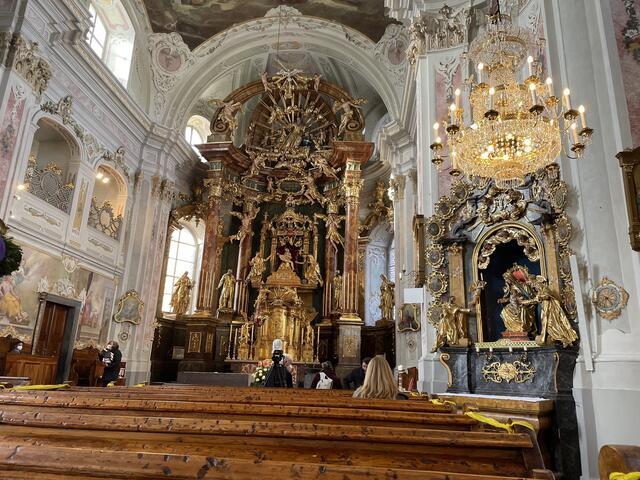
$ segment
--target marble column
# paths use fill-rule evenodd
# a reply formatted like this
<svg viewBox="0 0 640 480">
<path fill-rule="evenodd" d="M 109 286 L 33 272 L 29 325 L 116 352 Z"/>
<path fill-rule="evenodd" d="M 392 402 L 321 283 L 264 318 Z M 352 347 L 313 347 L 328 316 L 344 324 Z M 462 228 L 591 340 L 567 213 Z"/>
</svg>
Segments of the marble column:
<svg viewBox="0 0 640 480">
<path fill-rule="evenodd" d="M 361 323 L 361 319 L 358 315 L 358 249 L 360 192 L 363 182 L 359 164 L 351 162 L 347 166 L 343 187 L 345 195 L 346 204 L 345 237 L 343 272 L 343 291 L 344 307 L 339 321 L 353 321 Z"/>
<path fill-rule="evenodd" d="M 213 176 L 205 180 L 205 185 L 208 189 L 208 204 L 207 215 L 205 221 L 205 235 L 203 247 L 203 253 L 200 277 L 200 283 L 198 287 L 198 292 L 195 316 L 205 316 L 209 317 L 213 316 L 217 305 L 217 297 L 216 272 L 217 256 L 219 248 L 219 227 L 221 223 L 220 209 L 221 205 L 222 190 L 221 177 Z"/>
</svg>

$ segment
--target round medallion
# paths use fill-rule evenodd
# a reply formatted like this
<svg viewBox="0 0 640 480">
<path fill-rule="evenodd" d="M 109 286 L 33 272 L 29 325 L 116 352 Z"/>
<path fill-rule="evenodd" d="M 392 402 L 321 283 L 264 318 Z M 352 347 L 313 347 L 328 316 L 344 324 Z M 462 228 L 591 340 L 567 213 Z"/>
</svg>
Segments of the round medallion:
<svg viewBox="0 0 640 480">
<path fill-rule="evenodd" d="M 599 316 L 608 320 L 612 320 L 619 317 L 622 309 L 626 307 L 628 301 L 629 295 L 624 288 L 618 285 L 604 276 L 594 289 L 592 293 L 592 302 Z"/>
<path fill-rule="evenodd" d="M 454 208 L 449 198 L 443 195 L 435 205 L 435 211 L 437 215 L 446 219 L 452 215 L 454 211 Z"/>
<path fill-rule="evenodd" d="M 426 232 L 428 237 L 433 240 L 440 238 L 444 233 L 444 226 L 441 221 L 432 217 L 426 224 Z"/>
<path fill-rule="evenodd" d="M 464 203 L 468 198 L 471 192 L 471 186 L 464 182 L 455 182 L 451 187 L 450 191 L 450 195 L 460 204 Z"/>
<path fill-rule="evenodd" d="M 436 243 L 432 243 L 427 247 L 426 252 L 426 260 L 429 266 L 435 269 L 440 268 L 443 264 L 445 259 L 444 250 L 440 244 Z"/>
<path fill-rule="evenodd" d="M 125 331 L 121 331 L 119 335 L 119 339 L 124 342 L 128 340 L 129 336 L 129 333 Z"/>
<path fill-rule="evenodd" d="M 429 289 L 432 294 L 437 297 L 441 296 L 446 290 L 447 286 L 447 278 L 445 274 L 441 272 L 432 272 L 429 276 L 427 283 Z"/>
</svg>

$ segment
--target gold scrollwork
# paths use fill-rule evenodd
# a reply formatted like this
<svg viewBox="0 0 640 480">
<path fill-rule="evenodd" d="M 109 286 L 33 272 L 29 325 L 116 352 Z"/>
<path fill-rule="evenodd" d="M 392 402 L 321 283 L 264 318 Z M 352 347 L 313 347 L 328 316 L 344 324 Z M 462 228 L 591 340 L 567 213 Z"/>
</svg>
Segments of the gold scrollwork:
<svg viewBox="0 0 640 480">
<path fill-rule="evenodd" d="M 528 359 L 521 359 L 513 362 L 505 362 L 495 361 L 486 365 L 482 368 L 482 372 L 484 380 L 499 384 L 504 382 L 509 383 L 513 381 L 517 383 L 523 383 L 527 381 L 532 381 L 536 372 Z"/>
<path fill-rule="evenodd" d="M 598 283 L 592 292 L 591 299 L 596 311 L 599 316 L 608 320 L 613 320 L 617 318 L 621 315 L 621 311 L 627 306 L 629 295 L 625 289 L 609 279 L 605 275 Z"/>
<path fill-rule="evenodd" d="M 427 285 L 430 291 L 434 296 L 439 297 L 443 295 L 447 288 L 448 284 L 447 277 L 444 273 L 439 271 L 436 271 L 429 274 L 427 281 Z"/>
<path fill-rule="evenodd" d="M 479 269 L 486 269 L 498 244 L 503 244 L 515 240 L 519 246 L 523 247 L 524 253 L 530 261 L 535 262 L 540 260 L 540 249 L 535 237 L 526 229 L 513 226 L 506 226 L 495 231 L 492 235 L 488 236 L 482 244 L 479 253 L 477 265 Z"/>
<path fill-rule="evenodd" d="M 449 366 L 446 362 L 450 359 L 450 354 L 446 353 L 441 353 L 438 359 L 439 363 L 444 367 L 447 373 L 447 387 L 449 388 L 451 387 L 453 383 L 453 379 L 452 372 Z"/>
<path fill-rule="evenodd" d="M 430 240 L 438 240 L 443 236 L 445 232 L 445 228 L 443 222 L 439 218 L 435 217 L 431 217 L 431 218 L 427 220 L 425 231 L 427 236 Z"/>
<path fill-rule="evenodd" d="M 427 263 L 431 268 L 435 269 L 439 269 L 443 265 L 445 260 L 445 256 L 444 249 L 442 245 L 438 243 L 431 243 L 426 249 L 426 259 Z"/>
</svg>

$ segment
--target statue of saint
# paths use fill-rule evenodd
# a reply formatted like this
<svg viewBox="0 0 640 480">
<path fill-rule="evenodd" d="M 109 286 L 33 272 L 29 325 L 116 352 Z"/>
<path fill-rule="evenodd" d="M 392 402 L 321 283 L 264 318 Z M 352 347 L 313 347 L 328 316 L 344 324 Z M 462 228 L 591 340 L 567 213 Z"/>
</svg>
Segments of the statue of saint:
<svg viewBox="0 0 640 480">
<path fill-rule="evenodd" d="M 251 268 L 244 283 L 260 283 L 266 268 L 264 263 L 272 257 L 270 256 L 265 259 L 259 251 L 251 260 L 249 264 Z"/>
<path fill-rule="evenodd" d="M 504 296 L 497 301 L 505 305 L 500 314 L 507 332 L 514 333 L 530 333 L 536 329 L 535 316 L 535 306 L 530 302 L 534 297 L 534 292 L 532 288 L 531 283 L 528 279 L 521 281 L 515 278 L 513 273 L 509 272 L 505 272 L 503 276 L 505 283 L 503 288 Z"/>
<path fill-rule="evenodd" d="M 221 278 L 217 288 L 222 289 L 220 295 L 219 304 L 219 308 L 229 310 L 233 310 L 234 297 L 235 287 L 236 280 L 230 268 Z"/>
<path fill-rule="evenodd" d="M 295 272 L 295 268 L 293 258 L 289 249 L 285 248 L 284 254 L 277 253 L 280 263 L 279 269 L 287 269 Z"/>
<path fill-rule="evenodd" d="M 560 342 L 565 348 L 573 344 L 578 338 L 568 319 L 559 299 L 550 290 L 547 279 L 542 276 L 536 276 L 533 281 L 533 285 L 536 292 L 535 297 L 535 301 L 541 305 L 541 334 L 535 338 L 536 342 L 541 345 L 547 343 L 547 340 Z"/>
<path fill-rule="evenodd" d="M 246 322 L 241 325 L 238 340 L 238 360 L 249 360 L 249 348 L 251 339 L 250 330 L 250 322 Z"/>
<path fill-rule="evenodd" d="M 451 296 L 448 302 L 443 303 L 443 316 L 447 321 L 447 345 L 458 345 L 462 339 L 468 339 L 466 317 L 471 313 L 471 309 L 461 307 L 455 303 L 455 297 Z"/>
<path fill-rule="evenodd" d="M 190 292 L 193 287 L 193 284 L 188 276 L 188 272 L 184 272 L 184 274 L 178 279 L 174 285 L 170 303 L 173 312 L 177 315 L 181 315 L 185 314 L 189 306 L 190 300 Z"/>
<path fill-rule="evenodd" d="M 241 222 L 241 226 L 236 234 L 229 237 L 231 241 L 237 240 L 242 241 L 247 235 L 251 233 L 253 220 L 256 218 L 260 210 L 253 202 L 248 202 L 245 206 L 244 212 L 241 215 L 239 212 L 231 211 L 230 214 L 239 218 Z"/>
<path fill-rule="evenodd" d="M 308 254 L 306 257 L 305 269 L 304 274 L 305 278 L 309 283 L 323 285 L 323 281 L 321 276 L 320 267 L 314 256 L 312 254 Z"/>
<path fill-rule="evenodd" d="M 380 299 L 381 321 L 393 321 L 393 312 L 395 301 L 395 283 L 390 281 L 383 273 L 380 277 L 382 281 L 380 288 Z"/>
<path fill-rule="evenodd" d="M 343 278 L 339 271 L 336 271 L 333 281 L 333 310 L 338 312 L 343 310 L 344 306 L 343 285 Z"/>
</svg>

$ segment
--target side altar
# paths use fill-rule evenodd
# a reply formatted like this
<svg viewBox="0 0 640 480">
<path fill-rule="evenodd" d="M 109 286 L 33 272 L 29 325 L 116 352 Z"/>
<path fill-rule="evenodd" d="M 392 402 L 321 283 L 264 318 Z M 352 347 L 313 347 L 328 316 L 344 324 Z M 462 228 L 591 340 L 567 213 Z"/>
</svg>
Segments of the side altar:
<svg viewBox="0 0 640 480">
<path fill-rule="evenodd" d="M 285 353 L 298 365 L 313 365 L 324 359 L 335 358 L 345 370 L 360 363 L 360 333 L 363 322 L 359 315 L 358 249 L 361 167 L 373 153 L 373 144 L 363 141 L 364 119 L 360 107 L 365 101 L 352 97 L 340 87 L 326 82 L 318 75 L 308 76 L 297 70 L 284 69 L 271 77 L 267 75 L 232 92 L 225 99 L 211 101 L 218 107 L 211 121 L 211 135 L 206 144 L 196 146 L 207 162 L 202 173 L 204 182 L 193 187 L 193 195 L 173 211 L 171 227 L 180 229 L 182 220 L 203 221 L 205 228 L 203 252 L 198 284 L 194 286 L 188 277 L 174 287 L 175 305 L 189 305 L 178 296 L 193 287 L 197 297 L 195 313 L 173 310 L 185 325 L 185 351 L 178 368 L 182 371 L 248 371 L 260 360 L 271 358 L 271 344 L 277 337 L 284 342 Z"/>
</svg>

